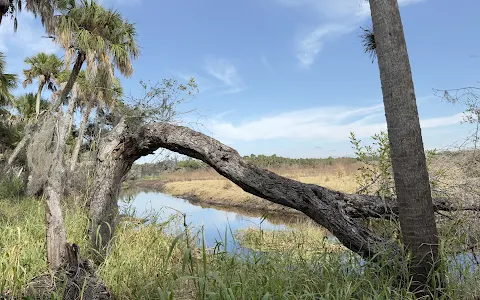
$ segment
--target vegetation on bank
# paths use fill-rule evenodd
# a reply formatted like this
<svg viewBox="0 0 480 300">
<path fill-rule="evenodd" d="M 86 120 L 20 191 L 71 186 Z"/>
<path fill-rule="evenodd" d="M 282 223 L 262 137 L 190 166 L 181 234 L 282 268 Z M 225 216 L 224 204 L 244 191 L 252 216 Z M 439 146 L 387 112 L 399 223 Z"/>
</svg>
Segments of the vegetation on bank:
<svg viewBox="0 0 480 300">
<path fill-rule="evenodd" d="M 206 204 L 221 206 L 236 206 L 254 210 L 284 211 L 295 212 L 290 209 L 252 195 L 244 191 L 236 185 L 227 180 L 212 169 L 204 169 L 202 170 L 181 170 L 165 173 L 160 176 L 147 178 L 143 180 L 139 180 L 129 183 L 129 186 L 133 186 L 161 191 L 179 197 L 187 198 Z M 302 165 L 294 165 L 268 168 L 270 170 L 281 175 L 301 182 L 314 184 L 349 193 L 354 193 L 358 187 L 356 180 L 356 175 L 361 164 L 357 162 L 342 158 L 340 159 L 335 159 L 332 163 L 315 165 L 311 167 L 306 167 Z"/>
<path fill-rule="evenodd" d="M 412 295 L 408 290 L 408 285 L 401 285 L 402 265 L 388 261 L 377 263 L 364 262 L 352 252 L 327 251 L 305 251 L 312 246 L 312 236 L 319 237 L 319 231 L 304 231 L 306 225 L 299 225 L 298 229 L 276 233 L 251 229 L 237 240 L 227 229 L 212 253 L 202 246 L 202 228 L 184 228 L 182 216 L 160 221 L 154 223 L 124 222 L 120 225 L 112 242 L 113 248 L 96 272 L 118 299 L 339 299 L 412 299 Z M 25 286 L 35 277 L 49 271 L 45 258 L 45 235 L 44 208 L 41 201 L 31 198 L 2 199 L 0 203 L 0 233 L 3 237 L 0 241 L 0 288 L 10 297 L 20 299 Z M 480 294 L 478 283 L 480 277 L 479 270 L 461 269 L 458 264 L 451 264 L 445 275 L 448 283 L 444 298 L 457 299 L 473 299 Z M 89 245 L 85 230 L 87 220 L 80 206 L 64 202 L 68 240 L 78 241 L 82 252 L 89 257 Z M 257 251 L 225 253 L 225 244 L 244 243 Z M 452 255 L 445 250 L 444 255 Z M 149 217 L 155 219 L 155 214 Z"/>
</svg>

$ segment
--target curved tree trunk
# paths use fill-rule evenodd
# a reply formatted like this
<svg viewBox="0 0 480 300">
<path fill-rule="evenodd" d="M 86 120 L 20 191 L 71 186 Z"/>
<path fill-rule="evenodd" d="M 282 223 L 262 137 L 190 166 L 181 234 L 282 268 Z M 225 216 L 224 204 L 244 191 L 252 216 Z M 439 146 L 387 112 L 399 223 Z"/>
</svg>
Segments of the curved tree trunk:
<svg viewBox="0 0 480 300">
<path fill-rule="evenodd" d="M 412 255 L 412 265 L 411 272 L 413 281 L 412 288 L 419 296 L 428 295 L 429 275 L 439 263 L 437 231 L 424 149 L 411 71 L 400 13 L 397 0 L 370 0 L 370 6 L 380 73 L 391 154 L 393 172 L 399 209 L 399 217 L 403 242 Z"/>
<path fill-rule="evenodd" d="M 186 127 L 163 123 L 155 123 L 145 126 L 134 132 L 129 132 L 123 120 L 105 137 L 101 140 L 97 154 L 89 205 L 91 219 L 90 236 L 94 247 L 103 253 L 114 232 L 118 196 L 124 177 L 136 159 L 152 153 L 160 147 L 201 160 L 208 164 L 221 174 L 235 183 L 247 192 L 265 199 L 301 211 L 334 234 L 346 247 L 365 258 L 381 259 L 381 253 L 397 255 L 400 250 L 394 243 L 376 235 L 358 223 L 356 218 L 395 218 L 399 209 L 395 199 L 383 199 L 377 196 L 349 194 L 342 193 L 312 184 L 306 184 L 280 176 L 272 172 L 257 167 L 249 163 L 233 149 L 207 136 Z M 480 211 L 480 206 L 457 207 L 445 199 L 434 199 L 435 210 L 442 211 L 469 210 Z"/>
<path fill-rule="evenodd" d="M 83 139 L 83 137 L 85 130 L 91 111 L 93 107 L 93 98 L 87 105 L 86 110 L 83 116 L 79 130 L 78 135 L 72 155 L 70 163 L 70 171 L 74 171 L 77 162 L 80 149 Z"/>
<path fill-rule="evenodd" d="M 124 158 L 121 152 L 116 151 L 122 146 L 123 137 L 126 126 L 123 120 L 101 141 L 97 152 L 95 170 L 93 176 L 93 186 L 91 189 L 92 193 L 89 204 L 91 221 L 89 230 L 90 238 L 94 248 L 98 250 L 98 253 L 104 254 L 110 241 L 114 234 L 118 209 L 117 200 L 123 180 L 126 174 L 130 169 L 135 159 Z M 97 261 L 102 259 L 100 256 Z"/>
<path fill-rule="evenodd" d="M 36 114 L 36 118 L 37 120 L 40 113 L 41 95 L 41 93 L 45 84 L 45 81 L 41 80 L 39 84 L 39 86 L 36 97 L 36 104 L 35 108 Z"/>
</svg>

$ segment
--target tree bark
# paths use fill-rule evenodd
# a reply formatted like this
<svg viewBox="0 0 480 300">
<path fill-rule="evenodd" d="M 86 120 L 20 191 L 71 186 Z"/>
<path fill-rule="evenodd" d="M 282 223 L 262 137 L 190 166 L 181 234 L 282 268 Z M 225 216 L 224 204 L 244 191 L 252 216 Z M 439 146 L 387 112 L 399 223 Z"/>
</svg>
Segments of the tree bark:
<svg viewBox="0 0 480 300">
<path fill-rule="evenodd" d="M 123 143 L 126 126 L 123 119 L 106 137 L 101 140 L 97 153 L 92 191 L 91 200 L 89 204 L 91 221 L 89 230 L 90 238 L 94 248 L 102 255 L 106 252 L 109 242 L 114 234 L 118 209 L 117 201 L 121 186 L 125 176 L 130 169 L 135 159 L 125 158 L 122 154 Z"/>
<path fill-rule="evenodd" d="M 57 124 L 56 147 L 53 156 L 53 163 L 50 168 L 45 188 L 45 196 L 46 232 L 46 243 L 47 261 L 51 269 L 58 269 L 65 263 L 66 255 L 65 249 L 66 241 L 66 231 L 61 206 L 61 200 L 63 195 L 65 172 L 63 160 L 63 155 L 65 150 L 69 120 L 73 117 L 75 105 L 75 98 L 72 97 L 69 102 L 69 105 L 65 116 L 59 115 Z"/>
<path fill-rule="evenodd" d="M 53 163 L 49 169 L 48 178 L 45 187 L 45 195 L 44 199 L 45 203 L 46 223 L 47 230 L 46 239 L 47 261 L 51 269 L 58 269 L 65 263 L 66 255 L 66 231 L 60 202 L 64 193 L 65 173 L 63 158 L 64 153 L 68 136 L 68 127 L 70 122 L 73 117 L 75 109 L 76 97 L 70 97 L 66 114 L 62 114 L 59 110 L 56 140 L 56 146 L 53 153 Z M 77 77 L 85 58 L 83 54 L 78 54 L 75 64 L 69 79 L 60 96 L 59 104 L 63 103 L 67 96 L 70 92 Z"/>
<path fill-rule="evenodd" d="M 72 90 L 74 84 L 81 70 L 83 64 L 86 58 L 85 54 L 81 52 L 79 52 L 78 51 L 76 60 L 71 72 L 68 80 L 61 92 L 60 95 L 55 103 L 52 108 L 52 110 L 56 110 L 56 108 L 60 106 L 63 102 L 64 103 L 68 96 Z"/>
<path fill-rule="evenodd" d="M 83 137 L 85 130 L 91 111 L 93 107 L 93 99 L 91 99 L 87 105 L 86 110 L 83 116 L 79 130 L 78 135 L 74 149 L 72 155 L 70 165 L 70 171 L 74 171 L 77 162 L 80 149 L 83 139 Z"/>
<path fill-rule="evenodd" d="M 36 118 L 37 120 L 40 113 L 41 95 L 41 93 L 45 84 L 45 81 L 41 80 L 43 81 L 40 81 L 39 86 L 36 97 L 36 104 L 35 108 L 36 114 Z"/>
<path fill-rule="evenodd" d="M 93 178 L 93 185 L 90 206 L 91 223 L 90 236 L 95 248 L 104 250 L 114 233 L 117 208 L 117 200 L 123 179 L 136 159 L 152 153 L 160 147 L 201 160 L 208 164 L 221 174 L 235 183 L 247 192 L 276 203 L 301 211 L 334 234 L 346 247 L 367 259 L 379 259 L 382 252 L 397 255 L 400 250 L 395 244 L 376 235 L 357 222 L 357 218 L 395 218 L 399 208 L 394 199 L 383 199 L 379 196 L 346 194 L 311 184 L 306 184 L 289 179 L 250 164 L 233 149 L 212 138 L 185 127 L 164 123 L 153 123 L 130 133 L 123 120 L 100 142 L 96 160 L 96 169 Z M 480 211 L 480 206 L 459 207 L 444 199 L 435 199 L 435 210 L 441 211 L 469 210 Z"/>
<path fill-rule="evenodd" d="M 389 140 L 390 141 L 392 165 L 399 209 L 399 218 L 403 242 L 412 256 L 412 265 L 411 272 L 413 281 L 412 288 L 420 296 L 428 295 L 428 277 L 439 263 L 437 231 L 426 162 L 412 76 L 399 8 L 396 0 L 370 0 L 370 6 L 383 95 Z"/>
<path fill-rule="evenodd" d="M 364 202 L 370 196 L 348 195 L 311 184 L 304 184 L 262 169 L 248 163 L 233 149 L 209 137 L 185 127 L 162 123 L 151 124 L 132 134 L 127 133 L 125 125 L 122 121 L 100 146 L 98 154 L 94 182 L 95 186 L 90 206 L 92 222 L 91 236 L 94 246 L 98 248 L 99 236 L 102 242 L 100 246 L 105 246 L 112 234 L 115 223 L 114 219 L 117 206 L 117 198 L 123 178 L 135 160 L 142 156 L 152 153 L 159 148 L 164 148 L 199 159 L 210 165 L 218 172 L 235 183 L 247 192 L 273 202 L 299 210 L 330 231 L 348 248 L 366 258 L 375 258 L 383 250 L 387 249 L 396 255 L 399 249 L 391 242 L 377 236 L 369 230 L 361 226 L 353 216 L 362 214 L 361 210 L 370 215 L 383 212 L 360 207 L 356 208 L 354 203 Z M 96 229 L 101 225 L 100 230 Z"/>
</svg>

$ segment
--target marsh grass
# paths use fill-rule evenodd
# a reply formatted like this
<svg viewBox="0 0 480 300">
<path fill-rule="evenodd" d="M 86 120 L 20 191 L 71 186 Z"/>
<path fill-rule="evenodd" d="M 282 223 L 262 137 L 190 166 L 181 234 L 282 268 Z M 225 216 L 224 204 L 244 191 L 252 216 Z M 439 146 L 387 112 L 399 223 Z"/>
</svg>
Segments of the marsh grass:
<svg viewBox="0 0 480 300">
<path fill-rule="evenodd" d="M 112 243 L 112 249 L 105 261 L 97 270 L 98 274 L 118 299 L 343 299 L 409 299 L 413 296 L 408 291 L 408 284 L 398 279 L 405 268 L 398 262 L 386 261 L 378 263 L 365 262 L 349 251 L 322 251 L 321 245 L 326 232 L 309 224 L 298 224 L 283 232 L 271 234 L 261 228 L 251 229 L 249 245 L 227 228 L 218 234 L 218 241 L 214 249 L 208 249 L 204 241 L 202 228 L 186 227 L 187 221 L 181 213 L 163 221 L 152 211 L 147 217 L 151 222 L 124 221 L 119 225 Z M 20 299 L 25 286 L 35 277 L 48 272 L 45 257 L 45 232 L 43 202 L 29 198 L 13 200 L 0 200 L 0 287 L 2 292 L 13 299 Z M 446 275 L 448 289 L 443 295 L 452 299 L 475 299 L 479 294 L 479 270 L 471 264 L 466 269 L 464 257 L 452 256 L 449 245 L 444 245 L 444 255 L 449 257 L 450 261 Z M 65 203 L 66 224 L 69 241 L 78 243 L 82 249 L 89 249 L 85 229 L 88 223 L 85 212 Z M 255 250 L 228 251 L 230 244 L 250 247 Z M 451 236 L 459 232 L 450 230 Z M 459 238 L 458 242 L 465 242 Z"/>
</svg>

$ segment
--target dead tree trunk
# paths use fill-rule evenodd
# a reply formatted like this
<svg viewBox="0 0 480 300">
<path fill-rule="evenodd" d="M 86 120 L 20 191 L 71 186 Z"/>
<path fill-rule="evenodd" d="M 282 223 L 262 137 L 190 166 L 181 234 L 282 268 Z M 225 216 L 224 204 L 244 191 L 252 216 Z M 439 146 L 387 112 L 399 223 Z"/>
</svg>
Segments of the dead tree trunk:
<svg viewBox="0 0 480 300">
<path fill-rule="evenodd" d="M 142 156 L 149 154 L 161 147 L 202 160 L 246 191 L 262 198 L 299 210 L 329 230 L 348 248 L 364 257 L 372 257 L 386 247 L 396 252 L 398 248 L 360 225 L 353 217 L 363 215 L 382 215 L 390 214 L 384 208 L 383 200 L 379 199 L 377 205 L 364 206 L 370 196 L 348 195 L 310 184 L 304 184 L 256 167 L 248 163 L 233 149 L 222 144 L 214 139 L 185 127 L 162 123 L 149 125 L 132 134 L 128 134 L 126 126 L 122 121 L 105 139 L 99 149 L 94 180 L 94 188 L 90 208 L 92 223 L 90 231 L 93 244 L 98 249 L 106 246 L 113 233 L 118 194 L 124 177 L 135 160 Z"/>
<path fill-rule="evenodd" d="M 163 123 L 153 123 L 131 133 L 122 121 L 114 129 L 101 143 L 98 154 L 94 179 L 94 190 L 91 198 L 90 211 L 92 220 L 91 237 L 96 248 L 107 245 L 113 233 L 117 208 L 117 199 L 123 179 L 135 160 L 141 157 L 152 153 L 160 147 L 201 160 L 213 167 L 220 174 L 234 182 L 245 191 L 262 198 L 297 210 L 302 212 L 327 229 L 338 238 L 343 245 L 367 259 L 374 258 L 383 251 L 396 255 L 400 250 L 395 244 L 378 236 L 357 222 L 356 218 L 381 218 L 396 217 L 398 210 L 395 200 L 366 195 L 346 194 L 311 184 L 306 184 L 280 176 L 274 173 L 257 167 L 247 162 L 233 149 L 207 136 L 186 127 Z M 459 209 L 479 211 L 480 207 L 457 207 L 446 200 L 434 199 L 435 210 L 453 211 Z M 102 243 L 97 243 L 100 237 Z"/>
<path fill-rule="evenodd" d="M 114 233 L 116 217 L 118 212 L 117 200 L 124 177 L 131 167 L 135 159 L 125 159 L 122 154 L 123 150 L 123 136 L 126 129 L 125 122 L 122 120 L 101 142 L 97 153 L 91 199 L 89 204 L 90 208 L 90 223 L 89 234 L 94 247 L 100 254 L 104 254 L 107 249 L 108 244 Z"/>
</svg>

